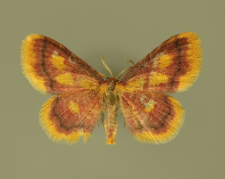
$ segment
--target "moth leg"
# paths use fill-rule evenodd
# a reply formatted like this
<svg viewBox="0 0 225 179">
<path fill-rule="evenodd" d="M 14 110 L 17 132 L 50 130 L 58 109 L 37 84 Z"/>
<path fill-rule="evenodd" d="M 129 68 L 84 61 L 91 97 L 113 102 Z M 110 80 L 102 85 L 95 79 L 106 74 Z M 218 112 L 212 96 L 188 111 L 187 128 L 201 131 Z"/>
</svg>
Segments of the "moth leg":
<svg viewBox="0 0 225 179">
<path fill-rule="evenodd" d="M 101 117 L 102 127 L 104 127 L 103 122 L 104 116 L 104 112 L 102 112 Z"/>
<path fill-rule="evenodd" d="M 131 67 L 129 67 L 124 70 L 118 75 L 116 79 L 120 79 L 118 78 L 126 71 L 133 67 L 132 65 Z M 130 62 L 134 65 L 135 65 L 133 61 L 131 60 L 123 60 L 126 62 Z"/>
<path fill-rule="evenodd" d="M 122 111 L 120 111 L 123 117 L 124 121 L 124 129 L 126 126 L 126 120 L 124 115 Z M 120 109 L 123 109 L 121 107 L 120 105 Z"/>
<path fill-rule="evenodd" d="M 133 68 L 131 67 L 133 66 L 129 67 L 125 69 L 118 75 L 116 79 L 120 79 L 119 78 L 123 73 L 131 68 Z"/>
<path fill-rule="evenodd" d="M 126 62 L 130 62 L 134 65 L 135 65 L 133 61 L 131 60 L 123 60 Z"/>
<path fill-rule="evenodd" d="M 102 109 L 100 116 L 99 114 L 98 123 L 98 125 L 99 127 L 102 122 L 103 123 L 104 116 L 104 113 Z M 102 126 L 104 125 L 102 123 Z"/>
</svg>

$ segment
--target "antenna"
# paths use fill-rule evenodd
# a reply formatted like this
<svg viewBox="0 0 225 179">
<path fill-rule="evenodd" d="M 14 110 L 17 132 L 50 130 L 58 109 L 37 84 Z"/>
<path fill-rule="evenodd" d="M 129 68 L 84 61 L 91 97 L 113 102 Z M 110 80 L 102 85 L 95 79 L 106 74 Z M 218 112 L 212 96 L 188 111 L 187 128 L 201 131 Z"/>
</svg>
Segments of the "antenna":
<svg viewBox="0 0 225 179">
<path fill-rule="evenodd" d="M 115 78 L 112 72 L 109 67 L 108 67 L 104 61 L 103 56 L 101 56 L 101 58 L 102 62 L 105 67 L 110 73 L 112 78 Z"/>
</svg>

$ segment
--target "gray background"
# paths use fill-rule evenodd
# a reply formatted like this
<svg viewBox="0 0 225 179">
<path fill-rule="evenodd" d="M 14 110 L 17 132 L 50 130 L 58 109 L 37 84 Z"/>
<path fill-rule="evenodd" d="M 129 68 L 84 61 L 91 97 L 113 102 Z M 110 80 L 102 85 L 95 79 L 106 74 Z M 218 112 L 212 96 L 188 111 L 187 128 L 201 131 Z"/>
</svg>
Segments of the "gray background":
<svg viewBox="0 0 225 179">
<path fill-rule="evenodd" d="M 3 0 L 0 6 L 0 80 L 1 84 L 0 123 L 0 179 L 17 178 L 47 179 L 52 178 L 56 179 L 67 178 L 101 178 L 105 179 L 126 178 L 182 179 L 191 178 L 215 178 L 220 179 L 225 178 L 224 164 L 225 160 L 225 126 L 224 93 L 225 85 L 224 74 L 225 57 L 224 53 L 225 29 L 225 1 L 190 0 L 186 1 L 175 0 L 153 1 L 115 0 L 111 1 L 95 0 L 84 1 L 28 0 L 9 1 Z M 104 56 L 105 61 L 116 75 L 129 66 L 123 59 L 131 59 L 135 62 L 141 60 L 144 56 L 171 36 L 187 31 L 194 31 L 201 37 L 203 51 L 203 66 L 201 74 L 193 86 L 188 91 L 172 95 L 182 103 L 182 107 L 186 110 L 185 122 L 178 136 L 168 144 L 143 144 L 136 141 L 131 135 L 129 130 L 123 127 L 123 118 L 120 114 L 118 118 L 119 127 L 116 137 L 117 146 L 107 146 L 105 132 L 103 127 L 96 126 L 91 139 L 88 143 L 83 144 L 83 138 L 75 145 L 56 143 L 49 139 L 39 124 L 39 111 L 44 103 L 50 96 L 41 94 L 30 85 L 22 73 L 20 53 L 21 41 L 29 34 L 36 33 L 48 36 L 63 44 L 78 56 L 84 60 L 99 72 L 109 75 L 101 62 L 100 57 Z"/>
</svg>

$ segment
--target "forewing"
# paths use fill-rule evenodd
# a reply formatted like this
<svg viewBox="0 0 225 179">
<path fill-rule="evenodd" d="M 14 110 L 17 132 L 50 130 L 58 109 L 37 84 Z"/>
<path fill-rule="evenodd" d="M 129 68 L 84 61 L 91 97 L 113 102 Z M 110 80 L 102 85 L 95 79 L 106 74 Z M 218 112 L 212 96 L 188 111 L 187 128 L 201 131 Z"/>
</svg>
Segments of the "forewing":
<svg viewBox="0 0 225 179">
<path fill-rule="evenodd" d="M 50 38 L 41 35 L 33 34 L 26 37 L 22 44 L 22 51 L 21 49 L 22 57 L 22 64 L 23 72 L 35 89 L 36 89 L 44 93 L 49 93 L 58 94 L 64 92 L 71 92 L 80 91 L 86 89 L 95 89 L 99 88 L 99 85 L 104 81 L 100 74 L 91 67 L 85 62 L 68 50 L 66 47 Z"/>
<path fill-rule="evenodd" d="M 159 143 L 164 143 L 172 139 L 178 132 L 182 124 L 184 115 L 184 111 L 181 106 L 179 102 L 175 99 L 169 96 L 162 94 L 158 93 L 144 92 L 143 93 L 135 92 L 131 93 L 125 92 L 121 95 L 120 102 L 121 100 L 121 105 L 126 122 L 131 132 L 135 138 L 139 140 L 144 142 Z"/>
<path fill-rule="evenodd" d="M 63 139 L 69 143 L 76 143 L 83 134 L 85 142 L 91 135 L 94 127 L 99 118 L 100 113 L 102 108 L 102 97 L 99 93 L 92 91 L 87 92 L 67 93 L 54 96 L 47 101 L 43 106 L 40 112 L 40 122 L 44 129 L 51 139 L 55 141 L 59 141 Z"/>
<path fill-rule="evenodd" d="M 127 91 L 133 91 L 142 90 L 146 91 L 169 92 L 174 92 L 183 91 L 190 87 L 199 75 L 201 69 L 202 59 L 201 45 L 200 40 L 197 34 L 192 32 L 186 32 L 174 36 L 164 42 L 150 53 L 146 57 L 131 68 L 122 79 L 121 82 L 126 88 Z"/>
</svg>

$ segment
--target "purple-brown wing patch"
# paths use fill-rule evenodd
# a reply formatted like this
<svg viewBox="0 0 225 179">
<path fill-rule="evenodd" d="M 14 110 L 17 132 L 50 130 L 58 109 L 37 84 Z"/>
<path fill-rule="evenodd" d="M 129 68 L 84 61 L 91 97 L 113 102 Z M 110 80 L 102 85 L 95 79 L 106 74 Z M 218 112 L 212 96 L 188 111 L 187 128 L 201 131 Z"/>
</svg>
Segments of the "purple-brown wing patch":
<svg viewBox="0 0 225 179">
<path fill-rule="evenodd" d="M 150 53 L 142 60 L 132 67 L 122 79 L 121 82 L 126 88 L 126 90 L 130 92 L 140 90 L 148 91 L 167 92 L 174 92 L 183 91 L 190 87 L 196 79 L 199 74 L 201 69 L 202 57 L 201 46 L 199 37 L 195 33 L 191 32 L 187 32 L 180 34 L 176 35 L 167 40 L 154 50 Z"/>
<path fill-rule="evenodd" d="M 179 102 L 173 98 L 164 94 L 147 92 L 139 93 L 141 92 L 135 92 L 131 93 L 125 92 L 121 96 L 120 101 L 121 99 L 121 105 L 126 122 L 132 134 L 139 140 L 144 142 L 161 143 L 166 142 L 171 139 L 177 134 L 180 127 L 183 121 L 184 112 Z"/>
<path fill-rule="evenodd" d="M 86 89 L 91 89 L 98 90 L 100 84 L 104 81 L 101 75 L 95 70 L 82 60 L 67 49 L 66 47 L 50 38 L 35 34 L 27 36 L 22 45 L 22 63 L 23 71 L 25 75 L 33 86 L 38 90 L 44 93 L 48 93 L 57 94 L 64 92 L 71 92 L 80 91 Z"/>
<path fill-rule="evenodd" d="M 40 113 L 40 117 L 41 117 L 40 121 L 47 134 L 55 141 L 59 141 L 63 139 L 69 143 L 74 143 L 79 140 L 80 136 L 84 135 L 84 141 L 86 141 L 91 135 L 94 127 L 99 118 L 100 113 L 102 108 L 102 97 L 99 93 L 92 91 L 86 92 L 80 92 L 67 94 L 56 95 L 51 98 L 44 104 Z"/>
</svg>

